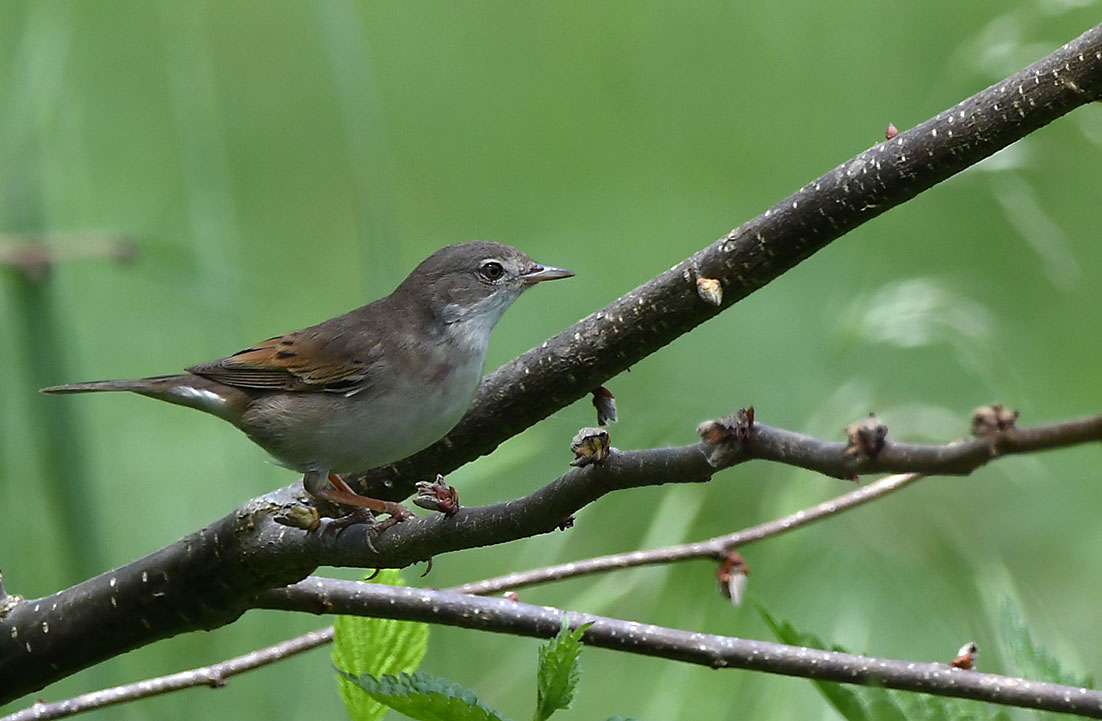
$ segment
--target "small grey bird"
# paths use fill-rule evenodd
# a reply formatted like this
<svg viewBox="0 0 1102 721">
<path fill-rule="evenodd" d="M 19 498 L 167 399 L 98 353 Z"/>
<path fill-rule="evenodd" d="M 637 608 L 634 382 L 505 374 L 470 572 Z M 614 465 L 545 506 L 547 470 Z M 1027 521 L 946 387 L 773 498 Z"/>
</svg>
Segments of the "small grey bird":
<svg viewBox="0 0 1102 721">
<path fill-rule="evenodd" d="M 458 422 L 473 399 L 481 379 L 490 332 L 506 310 L 530 285 L 574 275 L 570 270 L 540 265 L 515 248 L 497 242 L 473 241 L 446 246 L 422 261 L 390 295 L 314 326 L 272 338 L 221 359 L 189 367 L 184 374 L 128 380 L 97 381 L 48 387 L 43 393 L 128 391 L 207 412 L 235 425 L 283 465 L 304 473 L 304 486 L 314 496 L 328 501 L 392 513 L 396 505 L 356 494 L 336 474 L 365 470 L 409 456 L 438 440 Z"/>
</svg>

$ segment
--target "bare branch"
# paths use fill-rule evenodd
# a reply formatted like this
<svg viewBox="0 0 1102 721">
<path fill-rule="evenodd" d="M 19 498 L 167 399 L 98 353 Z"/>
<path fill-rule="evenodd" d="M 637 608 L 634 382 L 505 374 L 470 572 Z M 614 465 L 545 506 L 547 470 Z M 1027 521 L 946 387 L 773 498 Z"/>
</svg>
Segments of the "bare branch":
<svg viewBox="0 0 1102 721">
<path fill-rule="evenodd" d="M 329 626 L 216 664 L 80 695 L 66 700 L 52 703 L 38 702 L 27 708 L 1 718 L 0 721 L 40 721 L 65 717 L 91 710 L 198 686 L 221 687 L 231 677 L 293 656 L 333 641 L 333 627 Z"/>
<path fill-rule="evenodd" d="M 575 468 L 524 498 L 488 506 L 463 508 L 450 516 L 429 516 L 399 525 L 379 538 L 370 549 L 356 535 L 342 534 L 324 553 L 325 564 L 350 566 L 403 565 L 441 553 L 509 541 L 555 530 L 568 516 L 610 491 L 671 483 L 704 482 L 720 469 L 753 460 L 768 460 L 814 470 L 835 477 L 848 478 L 863 474 L 885 472 L 963 474 L 1002 456 L 1102 440 L 1102 415 L 1078 420 L 1027 428 L 1010 427 L 984 436 L 940 445 L 884 442 L 875 455 L 851 452 L 851 446 L 753 422 L 739 438 L 669 448 L 626 451 L 611 449 L 603 461 Z"/>
<path fill-rule="evenodd" d="M 1039 61 L 916 126 L 853 157 L 707 247 L 494 372 L 483 383 L 475 404 L 456 428 L 435 445 L 394 466 L 367 473 L 367 495 L 397 498 L 412 494 L 414 481 L 431 479 L 493 450 L 503 441 L 580 397 L 776 278 L 844 234 L 1000 150 L 1072 110 L 1102 97 L 1102 25 L 1098 25 Z M 719 306 L 701 298 L 696 281 L 701 278 L 718 281 L 723 295 Z"/>
<path fill-rule="evenodd" d="M 740 426 L 739 436 L 725 439 L 722 433 L 705 433 L 713 443 L 631 451 L 612 450 L 601 462 L 575 468 L 524 498 L 490 506 L 459 509 L 454 515 L 432 514 L 401 523 L 374 537 L 350 530 L 338 534 L 328 530 L 333 521 L 325 518 L 318 533 L 284 526 L 277 521 L 289 508 L 300 509 L 310 502 L 300 489 L 282 489 L 253 501 L 212 525 L 150 556 L 46 598 L 14 604 L 0 621 L 0 650 L 11 647 L 12 653 L 0 654 L 0 670 L 14 699 L 45 679 L 57 678 L 112 654 L 177 633 L 227 624 L 250 606 L 252 597 L 268 588 L 301 581 L 317 565 L 365 567 L 402 567 L 438 554 L 510 541 L 555 530 L 578 509 L 611 491 L 660 484 L 708 481 L 717 470 L 717 451 L 724 467 L 759 458 L 778 461 L 839 476 L 886 470 L 909 470 L 908 463 L 927 472 L 961 473 L 1001 455 L 1102 439 L 1102 416 L 1040 427 L 989 431 L 988 436 L 942 445 L 884 443 L 875 457 L 849 452 L 850 446 L 756 423 Z"/>
<path fill-rule="evenodd" d="M 857 451 L 852 444 L 823 440 L 807 435 L 754 423 L 747 437 L 740 439 L 723 459 L 725 466 L 757 459 L 785 463 L 840 478 L 850 478 L 870 473 L 914 473 L 946 475 L 964 475 L 1001 456 L 1046 450 L 1102 440 L 1102 414 L 1086 418 L 1028 428 L 1012 427 L 983 436 L 942 444 L 895 443 L 885 438 L 875 452 Z"/>
<path fill-rule="evenodd" d="M 449 589 L 457 592 L 475 595 L 485 595 L 614 570 L 703 558 L 722 560 L 729 550 L 774 536 L 856 507 L 903 488 L 926 476 L 915 474 L 900 474 L 883 478 L 858 489 L 783 517 L 728 534 L 701 541 L 646 550 L 607 555 L 510 574 L 465 584 Z"/>
<path fill-rule="evenodd" d="M 1067 686 L 952 668 L 948 665 L 862 656 L 674 629 L 567 611 L 571 626 L 593 622 L 582 638 L 586 645 L 707 666 L 713 668 L 738 668 L 800 677 L 882 687 L 1102 718 L 1102 691 Z M 315 613 L 335 613 L 420 621 L 516 635 L 549 638 L 558 631 L 563 611 L 499 598 L 487 598 L 433 590 L 318 579 L 263 594 L 261 607 Z"/>
<path fill-rule="evenodd" d="M 611 570 L 706 557 L 722 558 L 726 550 L 788 531 L 863 504 L 901 488 L 922 477 L 914 473 L 884 478 L 864 487 L 782 518 L 704 541 L 658 549 L 599 557 L 488 579 L 451 588 L 453 592 L 474 595 L 488 595 L 497 592 Z M 4 717 L 0 721 L 23 721 L 59 718 L 114 704 L 201 685 L 217 685 L 230 676 L 274 662 L 332 641 L 334 626 L 328 626 L 218 664 L 93 692 L 53 703 L 39 702 L 28 708 Z M 3 600 L 3 588 L 0 582 L 0 604 Z"/>
</svg>

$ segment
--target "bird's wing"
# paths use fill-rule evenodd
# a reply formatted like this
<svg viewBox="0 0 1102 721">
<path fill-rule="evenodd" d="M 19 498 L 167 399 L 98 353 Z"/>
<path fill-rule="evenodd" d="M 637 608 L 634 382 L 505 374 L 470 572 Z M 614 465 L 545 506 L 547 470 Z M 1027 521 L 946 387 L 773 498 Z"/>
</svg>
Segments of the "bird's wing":
<svg viewBox="0 0 1102 721">
<path fill-rule="evenodd" d="M 371 368 L 383 361 L 380 347 L 352 348 L 343 334 L 332 335 L 324 341 L 311 328 L 274 337 L 221 359 L 186 368 L 191 373 L 235 387 L 265 390 L 354 393 L 364 389 L 368 383 Z"/>
</svg>

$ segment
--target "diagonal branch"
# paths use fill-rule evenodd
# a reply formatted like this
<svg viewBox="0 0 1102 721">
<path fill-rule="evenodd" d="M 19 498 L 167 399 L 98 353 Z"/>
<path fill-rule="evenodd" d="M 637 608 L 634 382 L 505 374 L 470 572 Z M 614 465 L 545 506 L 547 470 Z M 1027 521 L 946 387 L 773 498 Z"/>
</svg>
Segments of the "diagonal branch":
<svg viewBox="0 0 1102 721">
<path fill-rule="evenodd" d="M 599 556 L 577 561 L 527 570 L 463 584 L 449 590 L 474 595 L 485 595 L 615 570 L 704 558 L 723 560 L 730 550 L 786 532 L 854 508 L 906 487 L 927 476 L 909 473 L 888 476 L 850 492 L 788 515 L 734 532 L 699 541 L 651 549 Z"/>
<path fill-rule="evenodd" d="M 709 557 L 721 560 L 733 548 L 776 535 L 855 507 L 903 488 L 925 476 L 914 472 L 891 476 L 793 514 L 732 533 L 697 542 L 656 549 L 604 556 L 502 576 L 449 589 L 454 592 L 479 595 L 623 568 Z M 985 407 L 973 415 L 974 427 L 984 432 L 984 437 L 943 446 L 887 443 L 878 452 L 884 457 L 858 459 L 865 464 L 902 462 L 934 464 L 945 473 L 965 472 L 1001 455 L 1043 450 L 1102 439 L 1102 416 L 1029 428 L 1006 427 L 994 432 L 981 421 L 992 417 Z M 89 694 L 53 704 L 38 704 L 24 713 L 55 718 L 93 708 L 205 683 L 248 670 L 329 641 L 333 635 L 331 626 L 219 664 Z M 838 463 L 852 464 L 848 446 L 761 425 L 746 427 L 735 448 L 724 457 L 728 466 L 756 458 L 774 460 L 811 467 L 810 457 L 833 475 L 838 475 Z M 324 596 L 330 583 L 329 579 L 307 578 L 297 585 Z M 747 412 L 741 411 L 728 419 L 701 424 L 702 434 L 708 436 L 716 425 L 747 420 Z M 668 481 L 683 481 L 681 472 L 693 469 L 662 463 Z M 282 602 L 282 590 L 259 595 L 259 603 Z M 1002 413 L 1002 423 L 1016 422 L 1017 413 Z M 695 455 L 678 453 L 674 458 L 691 458 L 697 466 Z M 702 454 L 709 449 L 706 444 L 698 447 Z M 476 512 L 480 509 L 465 509 L 459 513 Z M 0 603 L 5 594 L 0 583 Z M 24 717 L 17 713 L 11 721 Z M 973 466 L 963 466 L 965 459 Z"/>
<path fill-rule="evenodd" d="M 3 717 L 0 721 L 43 721 L 65 717 L 97 709 L 198 686 L 217 688 L 225 685 L 229 678 L 332 642 L 334 627 L 328 626 L 249 653 L 214 664 L 120 686 L 87 693 L 61 701 L 48 703 L 40 701 L 24 709 Z"/>
<path fill-rule="evenodd" d="M 473 409 L 443 440 L 395 466 L 369 473 L 369 495 L 409 496 L 414 481 L 433 477 L 493 451 L 500 443 L 570 403 L 768 283 L 844 234 L 967 168 L 1078 107 L 1102 97 L 1102 28 L 1100 24 L 1037 62 L 913 128 L 858 154 L 704 249 L 492 373 L 483 384 Z M 702 299 L 695 284 L 700 277 L 719 280 L 722 299 L 718 308 Z"/>
<path fill-rule="evenodd" d="M 884 478 L 864 487 L 784 517 L 729 534 L 698 542 L 651 550 L 605 556 L 487 579 L 448 589 L 455 592 L 474 595 L 488 595 L 508 589 L 512 589 L 612 570 L 705 557 L 721 558 L 727 549 L 773 536 L 858 506 L 904 487 L 923 476 L 908 474 Z M 229 677 L 273 663 L 333 641 L 334 626 L 330 625 L 219 663 L 84 694 L 56 702 L 37 702 L 31 706 L 4 717 L 0 721 L 26 721 L 62 718 L 89 710 L 202 685 L 222 685 Z M 303 583 L 328 583 L 325 579 L 306 578 Z M 0 582 L 0 603 L 3 603 L 3 588 Z"/>
</svg>

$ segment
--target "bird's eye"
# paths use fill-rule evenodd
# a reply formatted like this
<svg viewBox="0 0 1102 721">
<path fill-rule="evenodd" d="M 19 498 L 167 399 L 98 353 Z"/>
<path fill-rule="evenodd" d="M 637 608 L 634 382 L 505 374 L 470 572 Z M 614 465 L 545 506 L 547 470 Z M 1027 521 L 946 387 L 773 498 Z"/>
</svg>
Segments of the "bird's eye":
<svg viewBox="0 0 1102 721">
<path fill-rule="evenodd" d="M 498 280 L 504 275 L 505 271 L 501 263 L 494 261 L 485 261 L 480 268 L 480 273 L 485 280 L 494 281 Z"/>
</svg>

